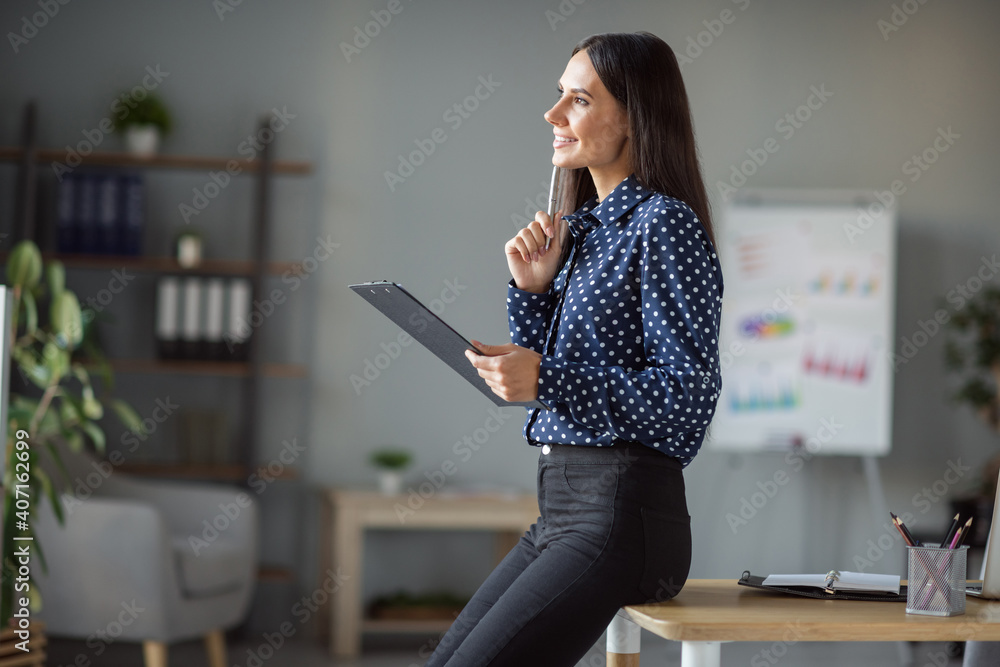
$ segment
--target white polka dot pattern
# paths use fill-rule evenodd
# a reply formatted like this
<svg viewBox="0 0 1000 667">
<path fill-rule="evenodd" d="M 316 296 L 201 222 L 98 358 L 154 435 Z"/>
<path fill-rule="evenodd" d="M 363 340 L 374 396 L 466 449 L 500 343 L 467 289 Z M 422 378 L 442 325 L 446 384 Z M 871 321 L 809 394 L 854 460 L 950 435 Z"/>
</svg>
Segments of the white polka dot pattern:
<svg viewBox="0 0 1000 667">
<path fill-rule="evenodd" d="M 697 217 L 684 202 L 643 188 L 631 174 L 598 204 L 596 195 L 568 219 L 574 242 L 575 266 L 570 277 L 571 256 L 546 294 L 533 294 L 509 285 L 507 305 L 512 342 L 543 353 L 538 388 L 540 400 L 554 409 L 528 415 L 524 429 L 525 440 L 536 446 L 552 443 L 610 447 L 615 438 L 640 442 L 675 457 L 686 467 L 701 446 L 722 388 L 717 344 L 724 281 L 717 255 Z M 563 302 L 554 341 L 547 341 L 552 318 L 556 316 L 560 298 Z"/>
</svg>

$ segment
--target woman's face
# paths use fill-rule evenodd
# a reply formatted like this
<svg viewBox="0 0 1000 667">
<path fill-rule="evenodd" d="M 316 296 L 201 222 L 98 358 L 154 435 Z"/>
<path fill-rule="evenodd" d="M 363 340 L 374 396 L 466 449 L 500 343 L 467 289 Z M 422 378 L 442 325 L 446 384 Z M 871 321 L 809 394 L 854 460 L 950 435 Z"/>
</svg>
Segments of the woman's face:
<svg viewBox="0 0 1000 667">
<path fill-rule="evenodd" d="M 627 114 L 619 103 L 603 85 L 585 50 L 581 50 L 571 58 L 558 84 L 559 100 L 543 117 L 554 126 L 554 148 L 553 165 L 565 168 L 589 167 L 592 172 L 623 173 L 622 179 L 629 174 L 627 145 L 628 125 Z"/>
</svg>

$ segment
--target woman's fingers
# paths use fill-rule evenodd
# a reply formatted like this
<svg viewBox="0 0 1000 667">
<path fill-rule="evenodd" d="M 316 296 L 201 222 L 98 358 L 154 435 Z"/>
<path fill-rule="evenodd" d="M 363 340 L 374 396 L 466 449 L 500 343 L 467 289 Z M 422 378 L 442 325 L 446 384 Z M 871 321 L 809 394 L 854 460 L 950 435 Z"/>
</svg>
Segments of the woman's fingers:
<svg viewBox="0 0 1000 667">
<path fill-rule="evenodd" d="M 515 251 L 513 252 L 520 254 L 522 260 L 526 263 L 530 262 L 531 258 L 531 251 L 529 251 L 524 240 L 520 235 L 513 238 L 509 243 L 509 247 Z"/>
</svg>

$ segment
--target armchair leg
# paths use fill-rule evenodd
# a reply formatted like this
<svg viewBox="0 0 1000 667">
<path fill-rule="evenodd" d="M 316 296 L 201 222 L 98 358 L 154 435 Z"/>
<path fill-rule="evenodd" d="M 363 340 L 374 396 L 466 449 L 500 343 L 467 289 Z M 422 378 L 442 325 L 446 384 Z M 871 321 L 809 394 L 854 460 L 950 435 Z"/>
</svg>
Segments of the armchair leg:
<svg viewBox="0 0 1000 667">
<path fill-rule="evenodd" d="M 210 667 L 226 667 L 226 650 L 224 634 L 221 629 L 217 629 L 208 633 L 205 637 L 205 643 Z"/>
<path fill-rule="evenodd" d="M 167 645 L 163 642 L 149 640 L 143 642 L 143 650 L 145 667 L 167 667 L 168 663 L 167 656 Z"/>
</svg>

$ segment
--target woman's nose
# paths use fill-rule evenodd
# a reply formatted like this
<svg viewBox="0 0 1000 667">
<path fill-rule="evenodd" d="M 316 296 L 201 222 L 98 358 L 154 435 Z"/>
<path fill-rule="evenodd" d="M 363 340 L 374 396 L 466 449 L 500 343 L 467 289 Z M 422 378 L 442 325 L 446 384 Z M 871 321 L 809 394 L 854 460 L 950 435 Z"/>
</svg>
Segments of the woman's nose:
<svg viewBox="0 0 1000 667">
<path fill-rule="evenodd" d="M 546 121 L 554 125 L 559 125 L 564 123 L 564 116 L 559 108 L 559 102 L 542 115 Z"/>
</svg>

